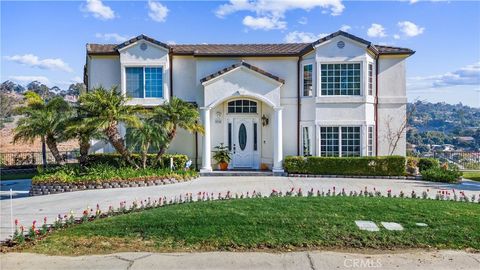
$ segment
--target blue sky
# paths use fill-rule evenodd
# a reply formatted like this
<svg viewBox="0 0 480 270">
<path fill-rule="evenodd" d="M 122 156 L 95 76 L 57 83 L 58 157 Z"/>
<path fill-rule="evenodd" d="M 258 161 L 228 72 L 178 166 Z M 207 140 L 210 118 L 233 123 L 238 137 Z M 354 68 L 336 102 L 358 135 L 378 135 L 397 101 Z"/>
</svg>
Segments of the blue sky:
<svg viewBox="0 0 480 270">
<path fill-rule="evenodd" d="M 304 42 L 314 40 L 326 34 L 342 29 L 377 44 L 386 44 L 414 49 L 417 53 L 409 58 L 407 64 L 407 91 L 410 100 L 442 101 L 480 107 L 480 1 L 397 1 L 369 2 L 332 0 L 317 0 L 305 1 L 293 0 L 275 1 L 271 0 L 247 1 L 198 1 L 192 2 L 170 1 L 111 1 L 90 0 L 80 1 L 1 1 L 1 62 L 0 81 L 11 80 L 24 84 L 33 79 L 44 81 L 50 86 L 56 85 L 63 87 L 82 78 L 86 43 L 118 43 L 125 39 L 143 33 L 166 43 L 261 43 Z"/>
</svg>

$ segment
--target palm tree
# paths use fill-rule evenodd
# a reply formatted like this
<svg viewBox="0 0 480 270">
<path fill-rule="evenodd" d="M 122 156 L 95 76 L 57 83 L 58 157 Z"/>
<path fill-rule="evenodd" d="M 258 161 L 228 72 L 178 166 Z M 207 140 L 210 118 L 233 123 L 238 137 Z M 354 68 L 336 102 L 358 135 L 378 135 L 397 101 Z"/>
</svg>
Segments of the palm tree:
<svg viewBox="0 0 480 270">
<path fill-rule="evenodd" d="M 25 93 L 26 105 L 18 108 L 17 112 L 26 116 L 18 121 L 17 126 L 14 130 L 14 143 L 20 141 L 29 142 L 33 142 L 36 138 L 40 138 L 48 147 L 58 164 L 63 164 L 64 161 L 59 152 L 57 143 L 67 140 L 67 137 L 65 131 L 66 124 L 72 113 L 71 105 L 60 97 L 55 97 L 46 103 L 38 94 L 31 92 Z"/>
<path fill-rule="evenodd" d="M 147 118 L 143 122 L 141 127 L 137 128 L 133 128 L 130 132 L 127 132 L 127 141 L 132 143 L 128 146 L 132 149 L 139 147 L 142 161 L 142 166 L 145 170 L 147 163 L 147 158 L 150 148 L 156 149 L 160 149 L 161 146 L 164 145 L 167 139 L 167 130 L 163 127 L 154 122 Z"/>
<path fill-rule="evenodd" d="M 164 144 L 160 147 L 156 157 L 157 164 L 161 161 L 161 157 L 166 151 L 176 135 L 178 127 L 186 130 L 189 132 L 198 132 L 203 133 L 204 131 L 203 127 L 198 124 L 199 116 L 199 112 L 193 105 L 173 96 L 170 101 L 165 102 L 163 105 L 155 107 L 153 112 L 152 121 L 156 122 L 158 125 L 167 129 L 166 139 Z"/>
<path fill-rule="evenodd" d="M 77 116 L 71 118 L 67 125 L 66 131 L 69 138 L 77 138 L 79 145 L 79 163 L 81 167 L 85 166 L 88 160 L 88 152 L 91 146 L 90 141 L 95 138 L 102 138 L 102 132 L 95 126 L 91 126 L 86 124 L 85 118 L 81 116 L 79 109 L 77 107 Z"/>
<path fill-rule="evenodd" d="M 106 89 L 102 87 L 95 88 L 79 97 L 79 105 L 83 115 L 85 116 L 85 125 L 89 127 L 96 127 L 101 130 L 110 143 L 125 160 L 129 164 L 135 167 L 138 167 L 131 157 L 130 151 L 126 148 L 124 139 L 122 137 L 119 131 L 118 125 L 122 123 L 128 126 L 135 127 L 141 127 L 141 122 L 138 117 L 139 112 L 140 113 L 144 111 L 141 107 L 132 105 L 127 105 L 128 98 L 117 91 L 117 87 L 115 86 L 110 89 Z"/>
</svg>

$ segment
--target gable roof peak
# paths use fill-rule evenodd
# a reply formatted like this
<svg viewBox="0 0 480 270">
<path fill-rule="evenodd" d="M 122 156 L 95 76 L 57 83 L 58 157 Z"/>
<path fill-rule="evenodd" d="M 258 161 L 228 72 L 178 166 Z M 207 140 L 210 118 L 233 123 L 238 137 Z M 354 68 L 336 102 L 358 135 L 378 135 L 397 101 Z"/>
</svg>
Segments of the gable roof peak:
<svg viewBox="0 0 480 270">
<path fill-rule="evenodd" d="M 171 49 L 170 48 L 167 44 L 154 39 L 144 34 L 141 34 L 124 42 L 119 44 L 114 48 L 117 50 L 118 50 L 137 42 L 141 40 L 145 40 L 159 46 L 163 47 L 167 49 Z"/>
</svg>

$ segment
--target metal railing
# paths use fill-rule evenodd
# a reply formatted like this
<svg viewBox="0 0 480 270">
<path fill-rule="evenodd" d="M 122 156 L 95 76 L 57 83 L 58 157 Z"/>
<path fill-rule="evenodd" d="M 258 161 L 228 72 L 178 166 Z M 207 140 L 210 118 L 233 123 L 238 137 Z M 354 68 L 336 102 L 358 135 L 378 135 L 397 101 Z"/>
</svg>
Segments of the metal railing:
<svg viewBox="0 0 480 270">
<path fill-rule="evenodd" d="M 452 163 L 458 166 L 460 170 L 480 170 L 480 152 L 453 151 L 438 151 L 432 153 L 432 156 L 440 160 L 440 162 L 445 162 Z"/>
<path fill-rule="evenodd" d="M 9 167 L 22 167 L 32 166 L 43 165 L 43 161 L 42 152 L 5 152 L 0 154 L 0 165 L 2 168 Z M 60 151 L 61 159 L 66 163 L 77 163 L 78 161 L 79 151 Z M 57 164 L 54 157 L 51 152 L 47 151 L 46 158 L 47 164 Z"/>
</svg>

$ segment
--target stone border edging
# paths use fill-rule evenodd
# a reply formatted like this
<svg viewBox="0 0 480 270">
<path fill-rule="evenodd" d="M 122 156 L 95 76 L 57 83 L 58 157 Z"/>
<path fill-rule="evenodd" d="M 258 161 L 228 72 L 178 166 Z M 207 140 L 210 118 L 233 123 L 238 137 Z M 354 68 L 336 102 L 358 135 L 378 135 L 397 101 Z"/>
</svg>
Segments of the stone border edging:
<svg viewBox="0 0 480 270">
<path fill-rule="evenodd" d="M 298 174 L 288 173 L 288 177 L 310 178 L 351 178 L 372 179 L 393 179 L 414 180 L 422 180 L 422 176 L 370 176 L 366 176 L 346 175 L 323 175 L 303 174 Z"/>
<path fill-rule="evenodd" d="M 174 178 L 170 178 L 153 180 L 148 180 L 120 181 L 116 181 L 101 183 L 83 184 L 85 183 L 60 183 L 38 184 L 32 184 L 29 192 L 29 196 L 37 196 L 55 194 L 77 191 L 101 189 L 116 188 L 138 187 L 153 186 L 164 185 L 168 184 L 172 184 L 185 181 L 189 181 L 198 178 L 198 176 L 193 176 L 180 181 Z"/>
</svg>

